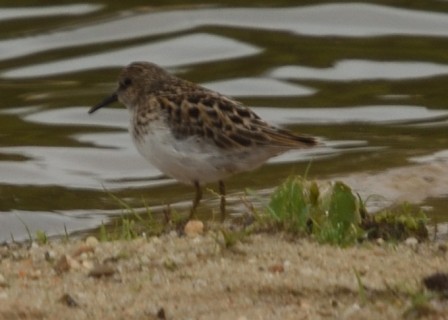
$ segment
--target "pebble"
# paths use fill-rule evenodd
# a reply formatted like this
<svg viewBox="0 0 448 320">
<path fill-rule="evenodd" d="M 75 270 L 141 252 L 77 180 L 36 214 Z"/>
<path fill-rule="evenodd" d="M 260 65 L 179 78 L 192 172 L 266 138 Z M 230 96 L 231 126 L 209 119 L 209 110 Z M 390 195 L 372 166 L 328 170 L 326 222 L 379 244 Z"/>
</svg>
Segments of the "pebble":
<svg viewBox="0 0 448 320">
<path fill-rule="evenodd" d="M 202 221 L 198 220 L 191 220 L 185 225 L 184 229 L 184 233 L 188 236 L 193 237 L 203 234 L 204 229 L 204 225 Z"/>
<path fill-rule="evenodd" d="M 55 260 L 56 258 L 56 252 L 53 250 L 49 250 L 45 252 L 45 260 L 50 262 Z"/>
<path fill-rule="evenodd" d="M 99 278 L 104 276 L 105 277 L 112 276 L 116 271 L 116 269 L 110 265 L 100 264 L 101 265 L 97 265 L 92 269 L 91 270 L 88 275 L 91 277 Z"/>
<path fill-rule="evenodd" d="M 92 261 L 88 260 L 84 260 L 84 262 L 83 260 L 81 264 L 85 269 L 89 270 L 93 270 L 94 268 L 94 263 Z"/>
<path fill-rule="evenodd" d="M 410 237 L 405 240 L 405 244 L 413 248 L 415 248 L 418 244 L 418 240 L 414 237 Z"/>
<path fill-rule="evenodd" d="M 354 314 L 358 313 L 361 309 L 360 305 L 356 303 L 354 303 L 345 310 L 343 314 L 343 318 L 349 318 L 353 316 Z M 355 318 L 354 316 L 353 319 Z"/>
<path fill-rule="evenodd" d="M 88 245 L 81 245 L 74 251 L 73 256 L 73 257 L 77 257 L 83 254 L 86 254 L 94 252 L 94 248 L 92 246 Z"/>
<path fill-rule="evenodd" d="M 167 236 L 167 237 L 172 238 L 178 238 L 178 234 L 177 231 L 173 230 L 169 232 Z"/>
<path fill-rule="evenodd" d="M 22 260 L 28 258 L 29 256 L 28 252 L 20 251 L 12 251 L 11 254 L 11 258 L 14 260 Z"/>
<path fill-rule="evenodd" d="M 54 267 L 55 271 L 59 273 L 67 272 L 71 269 L 79 269 L 80 265 L 79 262 L 74 259 L 69 255 L 65 254 L 57 261 Z"/>
<path fill-rule="evenodd" d="M 157 313 L 157 315 L 156 313 L 157 319 L 164 320 L 166 319 L 166 316 L 164 308 L 160 308 Z"/>
<path fill-rule="evenodd" d="M 423 282 L 426 288 L 432 291 L 441 293 L 442 294 L 448 294 L 448 273 L 444 273 L 438 272 L 424 278 Z"/>
<path fill-rule="evenodd" d="M 270 271 L 272 273 L 282 273 L 286 270 L 285 269 L 283 264 L 276 264 L 272 265 L 268 267 L 268 271 Z"/>
<path fill-rule="evenodd" d="M 448 243 L 440 243 L 437 248 L 438 248 L 439 251 L 443 253 L 446 253 L 448 250 Z"/>
<path fill-rule="evenodd" d="M 28 276 L 30 279 L 37 280 L 42 276 L 42 271 L 40 270 L 33 270 L 29 272 Z"/>
<path fill-rule="evenodd" d="M 54 266 L 54 268 L 57 273 L 61 273 L 66 272 L 70 270 L 70 265 L 68 261 L 68 257 L 67 255 L 63 255 L 56 263 Z"/>
<path fill-rule="evenodd" d="M 1 274 L 0 275 L 0 287 L 8 287 L 8 284 L 5 277 Z"/>
<path fill-rule="evenodd" d="M 65 255 L 67 256 L 67 260 L 70 266 L 70 268 L 74 269 L 78 269 L 80 268 L 80 264 L 77 260 L 73 259 L 70 255 Z"/>
<path fill-rule="evenodd" d="M 78 303 L 70 294 L 66 293 L 59 299 L 59 301 L 69 307 L 79 307 L 79 305 Z"/>
<path fill-rule="evenodd" d="M 86 245 L 91 247 L 94 248 L 99 244 L 99 240 L 97 238 L 93 236 L 89 236 L 85 241 L 85 243 Z"/>
</svg>

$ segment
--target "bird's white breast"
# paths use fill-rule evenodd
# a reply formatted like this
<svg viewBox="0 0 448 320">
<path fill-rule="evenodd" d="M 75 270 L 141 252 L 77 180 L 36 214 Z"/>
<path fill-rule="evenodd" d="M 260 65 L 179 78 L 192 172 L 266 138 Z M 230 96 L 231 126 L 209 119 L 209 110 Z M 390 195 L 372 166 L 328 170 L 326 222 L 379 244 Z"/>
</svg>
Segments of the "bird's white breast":
<svg viewBox="0 0 448 320">
<path fill-rule="evenodd" d="M 264 163 L 273 154 L 267 150 L 255 150 L 251 149 L 235 150 L 224 150 L 216 146 L 212 140 L 203 138 L 196 136 L 180 139 L 175 137 L 169 127 L 161 120 L 158 120 L 150 122 L 148 131 L 144 136 L 137 138 L 133 135 L 135 144 L 139 152 L 153 165 L 165 174 L 185 184 L 193 184 L 194 180 L 202 184 L 221 180 L 231 175 L 239 172 L 252 170 Z"/>
<path fill-rule="evenodd" d="M 206 183 L 220 180 L 232 173 L 227 171 L 223 168 L 210 160 L 220 153 L 217 148 L 202 141 L 195 137 L 183 139 L 179 139 L 175 137 L 169 128 L 160 121 L 155 121 L 150 124 L 151 127 L 147 133 L 139 139 L 134 137 L 134 142 L 139 152 L 153 165 L 165 174 L 185 184 L 191 184 L 195 181 L 202 183 Z"/>
</svg>

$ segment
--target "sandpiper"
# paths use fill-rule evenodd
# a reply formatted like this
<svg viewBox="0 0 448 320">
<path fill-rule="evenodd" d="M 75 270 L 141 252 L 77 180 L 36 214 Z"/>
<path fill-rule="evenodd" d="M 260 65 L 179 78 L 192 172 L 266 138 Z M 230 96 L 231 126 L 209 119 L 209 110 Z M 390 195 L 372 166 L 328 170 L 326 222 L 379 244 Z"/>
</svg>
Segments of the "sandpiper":
<svg viewBox="0 0 448 320">
<path fill-rule="evenodd" d="M 130 114 L 130 133 L 139 152 L 151 163 L 165 174 L 183 183 L 193 185 L 196 193 L 188 218 L 192 219 L 202 197 L 201 185 L 218 181 L 219 185 L 221 218 L 225 219 L 225 187 L 223 179 L 237 173 L 252 170 L 260 166 L 270 158 L 291 149 L 310 147 L 316 144 L 316 140 L 312 137 L 295 133 L 272 126 L 265 122 L 250 109 L 234 99 L 172 75 L 157 65 L 146 62 L 134 62 L 123 69 L 118 79 L 118 87 L 114 93 L 89 110 L 89 115 L 105 106 L 117 101 L 125 105 Z"/>
</svg>

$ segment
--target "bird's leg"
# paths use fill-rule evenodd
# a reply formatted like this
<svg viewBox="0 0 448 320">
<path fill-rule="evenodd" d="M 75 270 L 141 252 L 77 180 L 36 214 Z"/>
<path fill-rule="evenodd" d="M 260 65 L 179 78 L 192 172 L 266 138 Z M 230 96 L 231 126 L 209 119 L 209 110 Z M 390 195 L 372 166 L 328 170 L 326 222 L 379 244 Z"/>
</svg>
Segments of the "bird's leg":
<svg viewBox="0 0 448 320">
<path fill-rule="evenodd" d="M 196 209 L 200 202 L 202 197 L 202 192 L 201 187 L 198 181 L 194 181 L 195 193 L 196 191 L 195 197 L 193 201 L 189 216 L 187 221 L 192 219 L 194 216 Z"/>
<path fill-rule="evenodd" d="M 221 180 L 217 183 L 219 183 L 220 202 L 221 220 L 224 221 L 226 217 L 226 201 L 225 197 L 226 193 L 224 182 Z"/>
</svg>

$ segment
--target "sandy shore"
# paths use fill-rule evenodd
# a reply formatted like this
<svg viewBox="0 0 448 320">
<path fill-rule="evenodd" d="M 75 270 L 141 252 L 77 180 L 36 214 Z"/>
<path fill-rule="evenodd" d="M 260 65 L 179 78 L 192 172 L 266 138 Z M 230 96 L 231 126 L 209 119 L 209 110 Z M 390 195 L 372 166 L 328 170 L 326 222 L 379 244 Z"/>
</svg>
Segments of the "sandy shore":
<svg viewBox="0 0 448 320">
<path fill-rule="evenodd" d="M 0 248 L 0 319 L 397 319 L 410 318 L 420 312 L 428 319 L 442 319 L 448 312 L 448 300 L 431 299 L 421 311 L 411 302 L 423 291 L 422 278 L 435 272 L 448 271 L 447 243 L 406 243 L 395 245 L 389 244 L 367 243 L 344 249 L 315 243 L 311 240 L 299 239 L 294 240 L 282 234 L 256 234 L 248 236 L 231 248 L 224 248 L 217 233 L 210 231 L 203 235 L 180 237 L 173 233 L 154 238 L 100 243 L 91 237 L 84 241 L 72 241 L 66 244 L 54 242 L 44 245 L 33 244 L 30 248 Z M 357 274 L 360 278 L 362 286 L 358 283 Z"/>
<path fill-rule="evenodd" d="M 219 232 L 209 231 L 202 235 L 180 237 L 175 232 L 152 238 L 100 243 L 92 236 L 85 240 L 73 240 L 66 243 L 55 241 L 42 245 L 0 247 L 0 319 L 276 319 L 447 319 L 448 299 L 432 297 L 422 283 L 422 279 L 437 272 L 448 272 L 448 237 L 441 237 L 438 242 L 417 243 L 415 239 L 399 244 L 370 242 L 346 248 L 341 248 L 318 244 L 309 239 L 294 239 L 281 233 L 271 234 L 255 234 L 245 237 L 231 248 L 225 248 Z M 448 184 L 448 161 L 444 158 L 438 161 L 397 168 L 376 175 L 356 174 L 341 179 L 360 193 L 378 194 L 382 197 L 381 206 L 399 201 L 417 203 L 430 196 L 440 196 Z"/>
</svg>

